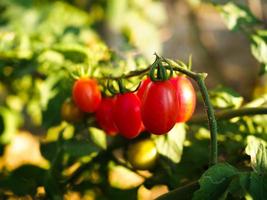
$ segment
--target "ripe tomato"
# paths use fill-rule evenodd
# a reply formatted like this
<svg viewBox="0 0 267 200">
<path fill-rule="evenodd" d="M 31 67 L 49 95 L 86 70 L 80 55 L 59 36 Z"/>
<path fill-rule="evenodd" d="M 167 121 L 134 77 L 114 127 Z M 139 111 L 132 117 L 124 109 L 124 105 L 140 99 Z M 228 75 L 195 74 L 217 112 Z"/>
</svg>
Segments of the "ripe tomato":
<svg viewBox="0 0 267 200">
<path fill-rule="evenodd" d="M 143 126 L 141 116 L 141 103 L 139 98 L 136 94 L 128 92 L 128 93 L 123 94 L 119 94 L 116 99 L 115 104 L 112 111 L 113 115 L 113 118 L 117 128 L 118 128 L 120 134 L 129 139 L 133 138 L 139 135 L 142 130 Z"/>
<path fill-rule="evenodd" d="M 131 165 L 136 169 L 143 170 L 147 170 L 153 168 L 155 165 L 157 157 L 157 151 L 155 143 L 150 139 L 143 139 L 145 140 L 141 140 L 129 145 L 127 151 L 127 158 Z"/>
<path fill-rule="evenodd" d="M 113 98 L 103 98 L 95 114 L 98 125 L 109 135 L 113 136 L 117 134 L 118 130 L 114 122 L 112 115 L 112 110 L 116 100 L 113 96 Z"/>
<path fill-rule="evenodd" d="M 95 112 L 98 107 L 101 101 L 101 93 L 99 89 L 97 81 L 93 79 L 87 78 L 81 78 L 75 82 L 72 91 L 72 95 L 73 99 L 76 104 L 82 111 L 87 112 Z"/>
<path fill-rule="evenodd" d="M 191 83 L 189 79 L 184 76 L 178 76 L 170 79 L 173 85 L 176 90 L 178 106 L 178 116 L 176 122 L 185 122 L 189 119 L 190 119 L 195 109 L 196 101 L 196 96 L 194 88 Z"/>
<path fill-rule="evenodd" d="M 146 79 L 142 81 L 140 86 L 137 92 L 137 95 L 140 99 L 141 101 L 145 90 L 147 86 L 151 81 L 151 80 L 148 76 Z"/>
<path fill-rule="evenodd" d="M 159 82 L 153 82 L 149 83 L 144 93 L 142 100 L 141 113 L 143 122 L 146 129 L 150 132 L 154 134 L 159 135 L 166 133 L 175 125 L 178 114 L 177 96 L 174 88 L 170 81 L 161 81 Z"/>
<path fill-rule="evenodd" d="M 76 122 L 80 121 L 83 117 L 83 112 L 69 99 L 65 101 L 64 102 L 61 107 L 61 118 L 66 121 L 69 122 Z"/>
</svg>

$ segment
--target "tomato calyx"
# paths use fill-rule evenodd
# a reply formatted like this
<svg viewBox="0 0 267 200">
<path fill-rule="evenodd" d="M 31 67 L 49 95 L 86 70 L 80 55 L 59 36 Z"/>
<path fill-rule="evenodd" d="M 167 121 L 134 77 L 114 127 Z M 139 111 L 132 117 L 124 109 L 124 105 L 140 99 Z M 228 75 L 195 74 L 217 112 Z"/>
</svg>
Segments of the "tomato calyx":
<svg viewBox="0 0 267 200">
<path fill-rule="evenodd" d="M 161 81 L 165 81 L 171 78 L 173 73 L 173 70 L 171 66 L 167 65 L 163 65 L 163 63 L 160 57 L 156 54 L 156 58 L 154 62 L 151 66 L 151 68 L 149 72 L 149 76 L 152 81 L 154 82 Z M 169 70 L 169 74 L 168 75 L 167 70 Z"/>
<path fill-rule="evenodd" d="M 123 82 L 123 80 L 124 79 L 120 78 L 116 80 L 114 80 L 108 79 L 107 84 L 107 88 L 109 92 L 113 95 L 122 94 L 128 93 L 132 93 L 137 91 L 141 84 L 140 82 L 137 87 L 133 90 L 128 89 Z M 112 81 L 115 81 L 118 85 L 118 90 L 116 89 L 115 88 Z"/>
</svg>

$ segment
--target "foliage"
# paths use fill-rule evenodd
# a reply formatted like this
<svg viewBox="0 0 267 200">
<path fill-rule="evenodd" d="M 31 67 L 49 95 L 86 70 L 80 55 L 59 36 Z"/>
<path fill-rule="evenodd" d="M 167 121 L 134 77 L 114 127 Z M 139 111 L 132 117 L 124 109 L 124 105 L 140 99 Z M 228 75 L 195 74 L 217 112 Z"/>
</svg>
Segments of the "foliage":
<svg viewBox="0 0 267 200">
<path fill-rule="evenodd" d="M 33 198 L 48 199 L 62 199 L 70 192 L 78 192 L 82 196 L 88 195 L 95 199 L 137 199 L 141 187 L 151 188 L 163 184 L 173 191 L 158 198 L 161 199 L 235 199 L 264 199 L 267 195 L 267 145 L 267 130 L 266 115 L 235 115 L 234 119 L 225 114 L 218 122 L 219 163 L 209 167 L 209 146 L 210 134 L 204 114 L 196 115 L 187 123 L 177 123 L 168 134 L 157 136 L 145 131 L 132 141 L 118 135 L 114 137 L 107 134 L 98 126 L 92 113 L 86 113 L 83 120 L 73 123 L 64 121 L 61 117 L 61 106 L 71 95 L 74 78 L 80 70 L 88 71 L 92 77 L 96 78 L 104 95 L 111 96 L 107 88 L 107 78 L 112 76 L 114 80 L 124 76 L 126 88 L 135 88 L 147 73 L 149 64 L 146 59 L 150 57 L 155 49 L 161 49 L 157 28 L 165 21 L 165 14 L 160 1 L 144 1 L 152 9 L 146 9 L 142 1 L 135 0 L 127 1 L 91 1 L 86 5 L 80 5 L 82 1 L 70 1 L 77 6 L 61 1 L 33 5 L 31 1 L 11 1 L 5 0 L 0 2 L 0 153 L 0 198 L 5 199 L 12 195 L 22 196 L 29 195 Z M 230 30 L 243 32 L 250 40 L 251 52 L 261 65 L 261 74 L 265 73 L 267 68 L 267 36 L 263 21 L 259 19 L 244 5 L 237 4 L 233 1 L 211 1 L 221 14 Z M 38 136 L 40 156 L 46 160 L 48 164 L 24 163 L 14 169 L 10 169 L 2 164 L 7 152 L 7 148 L 22 130 L 26 130 Z M 239 113 L 240 109 L 259 107 L 266 114 L 266 97 L 263 96 L 250 102 L 231 88 L 220 86 L 209 91 L 210 99 L 218 117 L 224 111 Z M 130 143 L 149 138 L 155 142 L 158 156 L 155 167 L 148 170 L 138 171 L 131 166 L 125 154 Z M 101 35 L 105 31 L 110 34 L 111 41 L 119 38 L 120 51 L 110 49 Z M 165 64 L 169 62 L 182 68 L 179 73 L 185 71 L 194 74 L 186 65 L 179 61 L 164 60 Z M 200 73 L 198 75 L 204 79 L 206 74 Z M 159 17 L 154 17 L 156 12 Z M 123 15 L 124 19 L 118 20 Z M 118 38 L 114 32 L 119 34 Z M 135 51 L 141 52 L 144 56 Z"/>
</svg>

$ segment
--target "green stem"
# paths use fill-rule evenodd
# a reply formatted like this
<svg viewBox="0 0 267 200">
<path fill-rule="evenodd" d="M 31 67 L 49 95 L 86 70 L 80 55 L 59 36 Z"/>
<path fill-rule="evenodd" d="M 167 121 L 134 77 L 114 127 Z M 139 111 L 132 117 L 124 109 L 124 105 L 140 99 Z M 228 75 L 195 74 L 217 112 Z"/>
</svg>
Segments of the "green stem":
<svg viewBox="0 0 267 200">
<path fill-rule="evenodd" d="M 205 85 L 204 80 L 201 76 L 197 79 L 197 81 L 198 85 L 201 92 L 204 103 L 205 109 L 208 117 L 208 121 L 210 132 L 211 141 L 210 160 L 210 164 L 213 165 L 217 163 L 218 150 L 217 139 L 217 123 L 214 112 L 213 107 L 210 101 L 208 91 Z"/>
<path fill-rule="evenodd" d="M 166 63 L 172 67 L 174 71 L 177 71 L 187 75 L 188 76 L 196 81 L 202 95 L 207 116 L 208 116 L 208 123 L 209 125 L 211 142 L 210 147 L 210 165 L 213 165 L 217 163 L 218 152 L 217 137 L 217 123 L 214 112 L 213 107 L 210 100 L 207 88 L 204 81 L 207 75 L 206 73 L 199 73 L 193 72 L 181 67 L 176 63 L 175 63 L 170 60 L 162 58 Z"/>
<path fill-rule="evenodd" d="M 244 108 L 235 109 L 220 111 L 216 112 L 215 115 L 217 120 L 225 120 L 237 117 L 247 116 L 252 115 L 263 114 L 267 114 L 267 107 L 260 107 L 250 108 L 242 107 Z M 188 122 L 195 123 L 203 123 L 205 120 L 205 116 L 203 115 L 196 115 Z"/>
<path fill-rule="evenodd" d="M 191 183 L 182 187 L 180 187 L 169 192 L 158 197 L 156 200 L 170 200 L 177 199 L 177 197 L 183 197 L 183 199 L 192 199 L 194 191 L 195 192 L 198 188 L 199 190 L 199 185 L 198 181 L 195 181 Z"/>
<path fill-rule="evenodd" d="M 125 79 L 137 76 L 140 76 L 145 74 L 150 71 L 151 66 L 148 67 L 144 69 L 132 71 L 131 70 L 128 74 L 115 77 L 116 76 L 112 77 L 111 76 L 109 77 L 96 77 L 96 79 L 101 80 L 108 80 L 106 79 L 113 80 L 118 80 L 123 78 Z"/>
</svg>

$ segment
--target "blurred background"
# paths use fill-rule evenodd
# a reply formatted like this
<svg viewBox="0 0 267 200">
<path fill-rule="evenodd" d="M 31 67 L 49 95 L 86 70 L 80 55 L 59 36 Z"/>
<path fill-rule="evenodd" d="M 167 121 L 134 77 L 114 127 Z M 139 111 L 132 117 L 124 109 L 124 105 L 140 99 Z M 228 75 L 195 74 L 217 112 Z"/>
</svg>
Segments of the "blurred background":
<svg viewBox="0 0 267 200">
<path fill-rule="evenodd" d="M 77 0 L 56 1 L 48 0 L 0 0 L 0 154 L 0 169 L 2 169 L 0 179 L 10 172 L 23 164 L 30 163 L 48 169 L 50 165 L 48 156 L 43 151 L 41 142 L 53 141 L 57 140 L 59 134 L 64 128 L 64 137 L 68 139 L 74 137 L 79 127 L 70 125 L 62 121 L 60 114 L 60 108 L 65 99 L 71 96 L 71 89 L 72 83 L 66 70 L 70 70 L 76 66 L 87 66 L 86 58 L 92 66 L 101 69 L 96 71 L 96 75 L 109 74 L 111 67 L 113 75 L 119 75 L 125 72 L 145 67 L 154 60 L 154 52 L 168 58 L 181 60 L 187 63 L 191 54 L 193 63 L 193 71 L 208 72 L 207 87 L 212 91 L 221 86 L 232 89 L 224 98 L 232 97 L 225 107 L 220 104 L 219 108 L 237 107 L 267 93 L 267 77 L 264 73 L 267 69 L 267 32 L 256 32 L 267 28 L 267 2 L 263 0 L 220 1 L 188 0 Z M 141 187 L 138 194 L 140 199 L 152 199 L 169 190 L 165 184 L 150 190 Z M 80 199 L 79 194 L 73 193 L 66 199 Z M 138 176 L 133 178 L 139 186 L 144 180 Z M 197 112 L 204 111 L 200 105 Z M 265 123 L 265 119 L 260 121 L 261 125 Z M 85 155 L 74 152 L 80 157 Z M 94 199 L 89 195 L 88 199 Z M 208 160 L 205 155 L 204 161 Z M 116 180 L 119 175 L 115 174 Z"/>
</svg>

